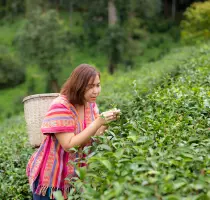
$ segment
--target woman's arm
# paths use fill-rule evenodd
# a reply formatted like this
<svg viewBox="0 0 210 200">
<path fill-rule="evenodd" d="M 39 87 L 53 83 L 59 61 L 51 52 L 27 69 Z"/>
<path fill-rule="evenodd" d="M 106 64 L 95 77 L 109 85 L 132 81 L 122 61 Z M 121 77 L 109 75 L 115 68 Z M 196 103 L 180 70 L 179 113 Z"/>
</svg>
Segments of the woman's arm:
<svg viewBox="0 0 210 200">
<path fill-rule="evenodd" d="M 103 134 L 108 128 L 108 126 L 104 125 L 100 127 L 97 131 L 94 136 L 98 136 Z"/>
<path fill-rule="evenodd" d="M 117 120 L 113 112 L 109 111 L 103 113 L 95 120 L 85 129 L 83 131 L 76 135 L 73 133 L 55 133 L 55 135 L 58 141 L 65 151 L 67 151 L 71 148 L 76 146 L 80 146 L 86 143 L 92 137 L 90 136 L 94 136 L 97 131 L 103 125 L 111 121 Z"/>
</svg>

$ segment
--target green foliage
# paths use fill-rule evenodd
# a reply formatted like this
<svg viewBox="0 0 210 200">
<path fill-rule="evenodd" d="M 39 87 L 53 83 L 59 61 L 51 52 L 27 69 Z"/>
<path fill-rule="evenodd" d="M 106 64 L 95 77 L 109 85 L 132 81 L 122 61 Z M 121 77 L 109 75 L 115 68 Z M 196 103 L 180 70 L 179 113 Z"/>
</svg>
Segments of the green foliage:
<svg viewBox="0 0 210 200">
<path fill-rule="evenodd" d="M 137 0 L 131 0 L 131 3 L 134 3 L 135 7 L 134 6 L 136 13 L 136 15 L 140 17 L 145 19 L 146 18 L 151 18 L 155 16 L 160 13 L 161 9 L 161 1 L 159 0 L 139 0 L 141 1 Z"/>
<path fill-rule="evenodd" d="M 0 34 L 0 45 L 3 46 L 7 46 L 7 48 L 13 51 L 14 50 L 13 43 L 14 37 L 16 33 L 20 26 L 21 27 L 22 25 L 24 20 L 20 17 L 15 19 L 18 20 L 14 23 L 4 23 L 0 24 L 1 29 Z"/>
<path fill-rule="evenodd" d="M 1 47 L 0 50 L 0 89 L 2 89 L 16 86 L 24 82 L 25 80 L 25 69 L 23 65 L 22 67 L 20 61 L 18 61 L 18 59 L 10 53 L 8 51 L 5 47 Z"/>
<path fill-rule="evenodd" d="M 3 124 L 2 122 L 0 128 L 1 133 L 0 148 L 0 191 L 1 189 L 0 195 L 0 199 L 6 199 L 21 200 L 19 199 L 31 200 L 32 198 L 29 188 L 28 181 L 26 175 L 26 165 L 30 155 L 32 154 L 33 150 L 29 147 L 28 142 L 28 138 L 26 134 L 24 120 L 22 116 L 14 117 L 9 120 L 5 120 Z"/>
<path fill-rule="evenodd" d="M 207 41 L 210 37 L 210 28 L 209 30 L 210 24 L 210 1 L 208 0 L 209 1 L 193 3 L 186 11 L 184 14 L 185 18 L 181 23 L 181 37 L 183 41 L 189 44 L 192 44 L 200 42 Z"/>
<path fill-rule="evenodd" d="M 75 10 L 80 12 L 80 16 L 81 20 L 78 21 L 76 25 L 81 24 L 80 28 L 84 29 L 79 33 L 78 34 L 79 37 L 75 37 L 75 38 L 79 43 L 79 47 L 84 46 L 84 44 L 90 46 L 96 45 L 101 38 L 102 38 L 104 34 L 104 30 L 107 28 L 108 20 L 107 21 L 108 15 L 107 10 L 108 2 L 104 0 L 94 0 L 90 1 L 82 0 L 78 1 L 74 0 L 70 2 L 72 10 L 71 11 Z M 74 24 L 75 18 L 71 16 L 71 19 Z M 71 15 L 75 15 L 72 12 Z"/>
<path fill-rule="evenodd" d="M 134 81 L 138 87 L 138 90 L 141 91 L 142 95 L 149 93 L 157 85 L 161 83 L 163 77 L 168 73 L 175 74 L 177 73 L 177 66 L 182 64 L 185 60 L 189 60 L 193 52 L 197 52 L 197 47 L 183 47 L 181 48 L 175 48 L 166 55 L 159 60 L 154 62 L 145 63 L 143 59 L 151 60 L 154 55 L 154 49 L 150 49 L 150 51 L 146 52 L 144 56 L 135 58 L 135 69 L 129 70 L 127 72 L 121 71 L 117 71 L 114 75 L 110 76 L 108 73 L 103 73 L 101 77 L 102 87 L 102 91 L 99 97 L 97 102 L 99 106 L 103 111 L 110 108 L 110 105 L 114 104 L 120 107 L 128 102 L 132 101 L 134 92 L 132 88 Z M 158 56 L 158 52 L 155 48 L 157 54 Z"/>
<path fill-rule="evenodd" d="M 128 0 L 130 1 L 124 0 L 115 0 L 118 11 L 118 14 L 120 21 L 122 24 L 128 20 L 130 16 L 136 16 L 139 20 L 144 19 L 152 18 L 152 17 L 156 16 L 160 13 L 161 9 L 161 1 L 159 0 Z"/>
<path fill-rule="evenodd" d="M 15 0 L 9 1 L 11 0 L 7 0 L 5 1 L 1 1 L 0 4 L 0 19 L 4 18 L 2 19 L 9 21 L 7 20 L 12 20 L 12 21 L 16 19 L 14 18 L 18 16 L 17 15 L 24 12 L 25 8 L 25 3 L 21 0 Z"/>
<path fill-rule="evenodd" d="M 20 84 L 22 85 L 17 86 L 14 88 L 9 88 L 1 90 L 0 106 L 0 120 L 1 122 L 5 120 L 6 119 L 18 114 L 23 111 L 23 106 L 22 101 L 23 99 L 26 95 L 25 91 L 26 91 L 24 84 Z"/>
<path fill-rule="evenodd" d="M 66 26 L 69 26 L 69 30 L 70 34 L 69 33 L 70 41 L 71 43 L 77 45 L 75 46 L 81 50 L 84 50 L 84 47 L 86 47 L 86 43 L 85 38 L 86 40 L 86 34 L 85 30 L 83 26 L 84 26 L 84 21 L 82 16 L 81 13 L 77 12 L 72 12 L 69 17 L 69 13 L 63 12 L 65 13 L 60 13 L 61 17 L 63 18 L 65 23 L 66 23 Z M 72 47 L 71 50 L 72 52 Z"/>
<path fill-rule="evenodd" d="M 106 38 L 106 33 L 110 31 L 108 25 L 108 11 L 107 13 L 108 5 L 108 1 L 104 0 L 97 1 L 96 0 L 89 2 L 85 1 L 81 1 L 78 3 L 74 0 L 74 5 L 75 9 L 83 9 L 84 32 L 85 33 L 84 37 L 86 42 L 89 46 L 93 45 L 97 45 L 105 36 Z M 131 23 L 136 23 L 141 22 L 146 19 L 150 19 L 160 13 L 161 7 L 161 1 L 159 0 L 146 1 L 132 0 L 127 1 L 125 0 L 116 0 L 115 4 L 117 11 L 118 24 L 122 27 Z M 139 27 L 135 27 L 135 31 L 132 29 L 130 30 L 135 32 L 135 34 L 140 35 L 145 33 L 144 30 L 146 28 Z"/>
<path fill-rule="evenodd" d="M 129 17 L 125 24 L 124 25 L 126 31 L 128 36 L 132 38 L 133 39 L 144 39 L 148 33 L 146 30 L 146 27 L 144 27 L 143 22 L 144 21 L 136 17 Z"/>
<path fill-rule="evenodd" d="M 68 38 L 67 33 L 64 26 L 62 25 L 62 21 L 59 20 L 57 12 L 52 10 L 42 13 L 38 9 L 26 22 L 23 28 L 21 29 L 16 38 L 16 41 L 19 51 L 24 59 L 30 60 L 30 62 L 33 61 L 39 65 L 41 69 L 47 72 L 47 79 L 49 83 L 56 82 L 57 85 L 58 75 L 61 70 L 62 65 L 66 54 L 65 54 L 68 48 Z M 57 89 L 50 85 L 50 91 Z"/>
<path fill-rule="evenodd" d="M 145 20 L 144 23 L 147 28 L 148 32 L 153 33 L 169 34 L 172 38 L 175 41 L 179 41 L 180 37 L 180 33 L 179 24 L 176 22 L 170 19 L 165 19 L 161 16 L 157 16 L 153 18 L 151 19 L 153 20 Z"/>
<path fill-rule="evenodd" d="M 116 69 L 116 66 L 122 59 L 123 52 L 125 51 L 124 47 L 125 47 L 126 38 L 123 30 L 120 26 L 116 25 L 115 25 L 108 28 L 104 37 L 101 41 L 101 44 L 103 51 L 104 49 L 106 53 L 107 51 L 109 62 L 109 71 L 112 75 Z"/>
<path fill-rule="evenodd" d="M 35 1 L 31 0 L 25 0 L 26 13 L 27 17 L 33 17 L 34 14 L 36 14 L 37 10 L 38 9 L 42 10 L 44 12 L 48 9 L 49 9 L 50 6 L 48 1 L 38 0 Z"/>
<path fill-rule="evenodd" d="M 134 58 L 141 54 L 142 49 L 139 45 L 138 40 L 145 40 L 145 38 L 147 38 L 148 33 L 146 29 L 143 25 L 143 20 L 133 16 L 132 17 L 130 16 L 124 24 L 124 39 L 123 43 L 124 47 L 124 51 L 122 53 L 122 57 L 123 57 L 122 61 L 127 69 L 132 68 L 134 65 Z"/>
<path fill-rule="evenodd" d="M 73 196 L 71 190 L 71 199 L 81 198 L 86 199 L 122 199 L 127 197 L 131 199 L 146 198 L 155 199 L 160 196 L 166 199 L 174 198 L 183 199 L 208 199 L 210 162 L 208 154 L 209 150 L 209 110 L 209 53 L 208 47 L 204 45 L 203 49 L 193 48 L 185 48 L 176 50 L 160 61 L 148 64 L 140 69 L 128 73 L 124 77 L 119 71 L 114 77 L 107 74 L 102 75 L 103 94 L 99 103 L 99 108 L 104 109 L 103 105 L 107 108 L 114 106 L 109 103 L 116 103 L 123 113 L 119 122 L 111 124 L 110 129 L 105 136 L 98 137 L 99 143 L 93 145 L 92 154 L 88 157 L 89 167 L 87 171 L 84 167 L 76 172 L 81 179 L 77 181 L 75 186 L 79 192 Z M 1 136 L 0 147 L 0 199 L 31 199 L 28 182 L 25 172 L 26 165 L 30 156 L 34 150 L 29 146 L 23 116 L 10 118 L 0 125 Z M 17 96 L 21 91 L 10 90 L 9 97 L 13 92 Z M 80 186 L 84 187 L 82 195 L 80 192 Z M 198 52 L 189 57 L 192 52 Z M 182 62 L 184 57 L 187 62 Z M 2 102 L 3 106 L 8 102 Z M 167 71 L 170 75 L 166 76 Z"/>
<path fill-rule="evenodd" d="M 72 66 L 76 66 L 82 62 L 94 64 L 102 71 L 102 93 L 98 102 L 101 111 L 114 107 L 119 107 L 123 113 L 119 122 L 111 124 L 110 129 L 105 136 L 99 137 L 99 143 L 92 148 L 93 154 L 88 157 L 90 165 L 87 172 L 85 168 L 77 169 L 77 173 L 80 178 L 75 186 L 79 190 L 76 195 L 69 197 L 71 199 L 81 198 L 81 194 L 84 199 L 121 199 L 130 197 L 126 199 L 139 199 L 139 193 L 143 199 L 161 199 L 209 199 L 209 193 L 209 143 L 209 99 L 209 62 L 208 58 L 209 50 L 205 47 L 197 54 L 190 56 L 192 52 L 197 51 L 197 47 L 191 47 L 173 50 L 166 56 L 160 55 L 160 48 L 169 50 L 167 43 L 173 39 L 158 34 L 153 36 L 147 34 L 147 28 L 136 18 L 132 18 L 131 22 L 132 35 L 136 54 L 134 60 L 136 69 L 132 71 L 127 70 L 126 74 L 119 70 L 114 76 L 110 76 L 103 67 L 107 62 L 104 55 L 92 47 L 85 49 L 76 47 L 73 49 Z M 31 199 L 28 182 L 25 173 L 26 162 L 33 151 L 28 144 L 23 117 L 14 117 L 0 125 L 1 136 L 0 147 L 0 199 Z M 23 110 L 21 100 L 28 93 L 43 93 L 44 74 L 32 62 L 38 63 L 34 54 L 29 54 L 33 57 L 27 70 L 27 82 L 13 89 L 1 90 L 0 107 L 0 121 L 5 116 L 9 117 Z M 21 27 L 19 23 L 14 26 L 1 28 L 0 39 L 2 43 L 9 46 L 13 52 L 12 39 L 17 27 Z M 67 77 L 72 69 L 66 63 L 61 75 L 57 75 L 61 84 Z M 124 46 L 125 42 L 115 46 L 120 50 L 119 58 L 125 61 L 125 55 L 120 53 L 130 48 Z M 78 34 L 84 36 L 81 27 L 82 21 L 74 21 L 80 25 L 74 30 L 74 38 Z M 114 37 L 117 41 L 117 36 L 123 39 L 124 33 L 119 31 Z M 29 37 L 37 34 L 35 30 L 28 24 L 31 30 Z M 160 32 L 167 30 L 167 24 L 159 27 Z M 97 35 L 104 35 L 104 29 L 98 29 Z M 85 181 L 84 193 L 80 194 L 80 187 L 84 185 L 83 181 Z M 27 48 L 29 42 L 22 46 L 21 53 Z M 152 61 L 163 58 L 159 61 L 146 64 L 143 61 Z M 32 45 L 41 44 L 39 40 L 35 40 Z M 46 28 L 39 34 L 45 32 L 50 34 Z M 107 41 L 110 46 L 111 37 Z M 49 39 L 41 40 L 46 43 Z M 99 14 L 96 19 L 101 19 Z M 135 46 L 140 47 L 137 51 Z M 75 44 L 80 44 L 81 40 Z"/>
<path fill-rule="evenodd" d="M 174 43 L 173 42 L 173 38 L 168 34 L 161 33 L 157 33 L 155 34 L 151 34 L 147 42 L 146 43 L 146 47 L 148 48 L 142 48 L 142 53 L 141 51 L 142 56 L 146 57 L 147 58 L 149 62 L 153 62 L 159 60 L 171 50 Z"/>
<path fill-rule="evenodd" d="M 92 149 L 92 154 L 86 158 L 89 165 L 87 170 L 83 174 L 78 174 L 79 178 L 75 183 L 75 187 L 78 191 L 75 195 L 75 197 L 71 194 L 68 199 L 76 199 L 79 197 L 82 199 L 149 199 L 183 199 L 187 200 L 196 199 L 209 199 L 210 183 L 210 160 L 209 156 L 210 146 L 209 132 L 210 120 L 210 99 L 209 86 L 210 82 L 209 71 L 210 70 L 209 59 L 210 48 L 206 45 L 201 48 L 199 53 L 192 56 L 189 60 L 178 66 L 178 71 L 174 74 L 162 77 L 162 82 L 150 93 L 143 95 L 138 85 L 134 84 L 133 90 L 134 94 L 134 99 L 128 106 L 128 103 L 121 108 L 122 113 L 120 121 L 112 124 L 109 131 L 103 136 L 97 137 L 98 141 Z"/>
<path fill-rule="evenodd" d="M 88 12 L 85 12 L 83 16 L 84 18 L 84 30 L 87 42 L 90 46 L 93 45 L 97 44 L 98 41 L 103 37 L 104 33 L 104 29 L 106 29 L 108 24 L 108 15 L 107 10 L 108 2 L 103 0 L 93 0 L 85 3 L 88 4 Z"/>
</svg>

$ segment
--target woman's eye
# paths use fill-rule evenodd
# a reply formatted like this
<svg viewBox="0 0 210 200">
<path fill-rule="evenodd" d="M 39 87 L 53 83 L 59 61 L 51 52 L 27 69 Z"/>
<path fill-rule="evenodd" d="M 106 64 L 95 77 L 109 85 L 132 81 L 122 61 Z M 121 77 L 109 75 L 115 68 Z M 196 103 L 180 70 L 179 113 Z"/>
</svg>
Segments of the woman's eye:
<svg viewBox="0 0 210 200">
<path fill-rule="evenodd" d="M 93 85 L 88 85 L 87 87 L 87 91 L 88 90 L 94 87 Z"/>
</svg>

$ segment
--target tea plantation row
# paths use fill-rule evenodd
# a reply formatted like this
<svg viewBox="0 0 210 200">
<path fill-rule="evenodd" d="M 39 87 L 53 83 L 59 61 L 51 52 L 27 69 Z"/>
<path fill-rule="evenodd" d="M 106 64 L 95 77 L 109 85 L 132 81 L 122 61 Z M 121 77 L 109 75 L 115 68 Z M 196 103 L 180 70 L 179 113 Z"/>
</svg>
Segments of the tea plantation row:
<svg viewBox="0 0 210 200">
<path fill-rule="evenodd" d="M 210 147 L 209 118 L 210 80 L 209 49 L 206 45 L 195 51 L 194 55 L 187 58 L 185 62 L 179 59 L 169 60 L 170 66 L 163 62 L 159 61 L 130 74 L 127 74 L 125 80 L 121 77 L 115 80 L 115 87 L 112 80 L 105 94 L 100 100 L 100 107 L 109 108 L 111 98 L 122 111 L 121 119 L 116 123 L 110 124 L 110 128 L 106 135 L 99 138 L 99 144 L 95 144 L 92 148 L 92 154 L 88 157 L 89 166 L 88 171 L 82 168 L 77 170 L 80 180 L 75 181 L 75 186 L 80 192 L 82 187 L 83 193 L 75 193 L 69 199 L 152 199 L 210 199 L 210 158 L 208 154 Z M 34 150 L 29 145 L 23 116 L 18 116 L 0 123 L 1 138 L 0 143 L 0 199 L 13 200 L 32 199 L 25 173 L 25 168 L 29 157 Z M 173 54 L 169 54 L 168 59 L 172 58 Z M 164 72 L 170 72 L 167 77 Z"/>
<path fill-rule="evenodd" d="M 100 145 L 96 144 L 92 149 L 92 154 L 87 159 L 89 166 L 87 172 L 85 168 L 76 170 L 80 178 L 74 184 L 76 189 L 74 196 L 70 195 L 69 199 L 98 199 L 107 200 L 111 199 L 124 200 L 134 200 L 138 199 L 151 200 L 181 200 L 206 200 L 210 199 L 210 107 L 210 49 L 207 45 L 200 49 L 199 55 L 192 57 L 187 61 L 178 67 L 177 75 L 173 77 L 170 76 L 163 78 L 162 83 L 155 88 L 152 92 L 142 96 L 134 84 L 135 99 L 127 106 L 125 105 L 121 108 L 122 114 L 120 122 L 112 124 L 110 129 L 105 136 L 99 137 Z"/>
<path fill-rule="evenodd" d="M 32 198 L 29 188 L 28 181 L 26 177 L 26 164 L 30 155 L 32 154 L 33 150 L 28 144 L 28 139 L 25 128 L 25 124 L 23 116 L 19 116 L 11 118 L 5 121 L 0 126 L 1 137 L 0 144 L 0 200 L 31 200 Z"/>
</svg>

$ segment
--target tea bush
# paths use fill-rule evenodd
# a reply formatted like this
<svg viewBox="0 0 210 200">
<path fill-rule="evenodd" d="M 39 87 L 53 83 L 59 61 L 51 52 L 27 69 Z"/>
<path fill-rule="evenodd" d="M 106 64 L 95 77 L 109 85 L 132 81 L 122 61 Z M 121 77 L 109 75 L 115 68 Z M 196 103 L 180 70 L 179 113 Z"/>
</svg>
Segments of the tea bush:
<svg viewBox="0 0 210 200">
<path fill-rule="evenodd" d="M 178 72 L 178 66 L 181 66 L 183 62 L 187 61 L 191 57 L 198 53 L 197 47 L 192 46 L 190 47 L 176 48 L 165 56 L 160 60 L 155 62 L 147 63 L 143 65 L 137 65 L 136 67 L 137 69 L 132 70 L 128 70 L 126 73 L 118 72 L 112 76 L 105 73 L 102 74 L 101 78 L 102 90 L 97 102 L 99 106 L 101 111 L 108 109 L 113 106 L 121 107 L 126 104 L 133 100 L 134 91 L 132 87 L 135 84 L 137 88 L 136 89 L 143 95 L 147 93 L 152 92 L 153 88 L 161 83 L 163 78 L 166 74 L 170 74 L 170 76 L 175 76 Z"/>
<path fill-rule="evenodd" d="M 26 134 L 24 119 L 22 115 L 18 117 L 13 117 L 12 119 L 8 120 L 1 124 L 0 129 L 1 134 L 0 147 L 0 199 L 15 200 L 31 200 L 32 198 L 29 188 L 28 181 L 26 175 L 26 165 L 29 158 L 33 151 L 28 144 L 28 138 Z"/>
<path fill-rule="evenodd" d="M 185 18 L 181 23 L 181 37 L 183 40 L 185 42 L 189 44 L 193 44 L 203 41 L 201 42 L 209 40 L 210 36 L 210 28 L 209 30 L 210 22 L 210 1 L 206 1 L 204 2 L 198 2 L 194 3 L 186 10 L 184 14 Z"/>
<path fill-rule="evenodd" d="M 175 77 L 167 76 L 164 77 L 162 83 L 155 88 L 152 92 L 142 96 L 135 84 L 133 89 L 135 98 L 132 103 L 123 106 L 121 120 L 117 123 L 110 124 L 110 129 L 105 136 L 98 137 L 99 141 L 92 149 L 92 154 L 86 158 L 89 165 L 88 169 L 82 168 L 77 169 L 78 178 L 74 185 L 76 190 L 69 195 L 69 199 L 98 199 L 107 200 L 111 199 L 130 200 L 142 199 L 187 200 L 204 200 L 210 199 L 210 159 L 209 155 L 210 147 L 210 72 L 209 55 L 210 49 L 207 45 L 200 49 L 199 55 L 192 57 L 186 62 L 179 66 L 179 72 Z"/>
<path fill-rule="evenodd" d="M 87 158 L 89 163 L 88 171 L 83 168 L 76 170 L 80 178 L 75 183 L 76 191 L 72 190 L 69 199 L 156 199 L 200 199 L 204 200 L 209 198 L 210 184 L 210 160 L 209 156 L 210 144 L 208 128 L 210 124 L 209 115 L 210 80 L 209 71 L 210 67 L 208 55 L 210 51 L 206 45 L 199 49 L 195 48 L 191 49 L 187 48 L 171 53 L 161 61 L 149 64 L 137 71 L 129 72 L 125 76 L 101 77 L 111 84 L 104 85 L 106 88 L 101 98 L 99 107 L 103 109 L 111 107 L 110 103 L 116 104 L 122 111 L 121 119 L 117 122 L 110 124 L 110 128 L 106 135 L 98 137 L 99 143 L 93 145 L 91 155 Z M 30 156 L 34 151 L 29 145 L 23 116 L 17 116 L 0 123 L 1 138 L 0 143 L 0 199 L 16 200 L 25 199 L 31 199 L 28 182 L 25 172 L 26 165 Z M 81 186 L 84 193 L 77 192 Z"/>
</svg>

